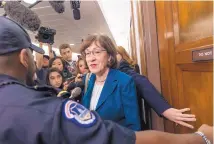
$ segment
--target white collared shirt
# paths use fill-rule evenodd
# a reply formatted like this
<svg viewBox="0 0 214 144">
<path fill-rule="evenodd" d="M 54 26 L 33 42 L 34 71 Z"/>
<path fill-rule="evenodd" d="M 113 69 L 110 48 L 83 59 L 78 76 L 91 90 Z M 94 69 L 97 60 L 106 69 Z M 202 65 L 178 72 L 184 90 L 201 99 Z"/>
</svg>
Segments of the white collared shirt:
<svg viewBox="0 0 214 144">
<path fill-rule="evenodd" d="M 93 88 L 90 104 L 90 110 L 95 110 L 99 100 L 102 90 L 104 85 L 99 85 L 95 83 Z"/>
</svg>

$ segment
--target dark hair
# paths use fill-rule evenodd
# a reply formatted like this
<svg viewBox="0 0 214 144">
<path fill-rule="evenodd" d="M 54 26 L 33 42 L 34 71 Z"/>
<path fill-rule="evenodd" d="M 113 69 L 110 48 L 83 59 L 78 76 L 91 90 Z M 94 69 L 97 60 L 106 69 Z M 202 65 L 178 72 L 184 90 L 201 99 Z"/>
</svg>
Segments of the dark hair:
<svg viewBox="0 0 214 144">
<path fill-rule="evenodd" d="M 66 65 L 66 62 L 60 57 L 55 57 L 50 60 L 49 61 L 49 68 L 52 68 L 53 63 L 56 59 L 60 59 L 62 63 L 63 66 L 62 75 L 64 79 L 68 78 L 72 76 L 72 72 L 71 74 L 70 71 L 68 69 Z"/>
<path fill-rule="evenodd" d="M 70 48 L 71 49 L 70 45 L 68 44 L 61 44 L 59 48 L 60 53 L 61 55 L 61 50 L 63 49 Z"/>
<path fill-rule="evenodd" d="M 49 55 L 43 55 L 43 58 L 45 58 L 49 60 L 50 59 Z"/>
<path fill-rule="evenodd" d="M 78 58 L 77 64 L 76 62 L 77 66 L 76 69 L 77 67 L 77 73 L 80 73 L 79 64 L 80 61 L 83 60 L 86 66 L 86 69 L 88 69 L 87 63 L 86 63 L 85 59 L 83 59 L 80 55 Z"/>
<path fill-rule="evenodd" d="M 55 57 L 49 60 L 49 68 L 52 68 L 53 63 L 56 59 L 60 59 L 63 65 L 63 69 L 65 69 L 65 61 L 60 57 Z"/>
<path fill-rule="evenodd" d="M 81 51 L 81 53 L 84 57 L 85 60 L 85 51 L 94 41 L 96 45 L 98 45 L 97 43 L 98 41 L 100 45 L 106 50 L 109 55 L 110 55 L 111 59 L 108 65 L 108 67 L 113 68 L 117 68 L 117 61 L 116 56 L 117 52 L 116 51 L 116 47 L 112 40 L 106 35 L 99 34 L 95 34 L 93 35 L 89 35 L 83 42 L 81 46 L 80 53 Z"/>
<path fill-rule="evenodd" d="M 62 83 L 60 87 L 61 88 L 63 88 L 63 84 L 65 80 L 64 79 L 62 72 L 57 68 L 52 68 L 48 69 L 48 70 L 46 78 L 46 81 L 47 85 L 50 85 L 50 82 L 49 77 L 52 72 L 56 72 L 60 74 L 62 77 Z"/>
</svg>

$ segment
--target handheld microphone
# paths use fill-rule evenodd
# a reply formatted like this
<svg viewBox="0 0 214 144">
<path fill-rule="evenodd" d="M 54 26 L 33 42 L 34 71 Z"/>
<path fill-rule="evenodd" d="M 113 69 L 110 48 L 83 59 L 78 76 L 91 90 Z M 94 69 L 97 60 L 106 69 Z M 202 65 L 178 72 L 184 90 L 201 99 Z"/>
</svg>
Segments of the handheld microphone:
<svg viewBox="0 0 214 144">
<path fill-rule="evenodd" d="M 71 77 L 66 79 L 66 81 L 70 83 L 71 82 L 74 80 L 75 80 L 76 77 L 74 76 Z"/>
<path fill-rule="evenodd" d="M 73 81 L 74 83 L 74 81 L 77 77 L 77 76 L 73 76 L 71 77 L 66 79 L 65 81 L 68 81 L 66 82 L 71 83 Z M 83 75 L 82 74 L 78 76 L 78 78 L 83 78 Z"/>
<path fill-rule="evenodd" d="M 7 1 L 5 5 L 4 4 L 4 8 L 6 15 L 7 15 L 12 19 L 27 29 L 33 31 L 37 31 L 39 28 L 41 24 L 41 22 L 39 18 L 36 13 L 31 10 L 18 2 L 19 1 Z"/>
<path fill-rule="evenodd" d="M 67 90 L 70 91 L 77 87 L 79 87 L 83 89 L 85 84 L 84 83 L 83 81 L 79 82 L 74 82 L 69 84 Z"/>
<path fill-rule="evenodd" d="M 78 97 L 78 95 L 79 97 L 82 91 L 80 87 L 78 87 L 74 88 L 71 92 L 71 94 L 67 91 L 60 91 L 57 96 L 57 97 L 68 98 L 74 99 Z"/>
<path fill-rule="evenodd" d="M 80 87 L 76 87 L 74 90 L 73 89 L 69 98 L 74 99 L 79 96 L 80 96 L 80 95 L 82 91 Z"/>
<path fill-rule="evenodd" d="M 50 4 L 54 10 L 58 13 L 63 13 L 65 11 L 64 2 L 65 1 L 49 1 Z"/>
</svg>

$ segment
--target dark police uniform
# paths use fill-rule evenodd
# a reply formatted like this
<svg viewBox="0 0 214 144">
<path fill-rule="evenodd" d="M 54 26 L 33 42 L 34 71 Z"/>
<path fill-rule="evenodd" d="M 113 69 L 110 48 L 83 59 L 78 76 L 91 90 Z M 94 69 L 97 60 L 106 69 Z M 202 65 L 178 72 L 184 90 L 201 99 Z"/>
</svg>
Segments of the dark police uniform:
<svg viewBox="0 0 214 144">
<path fill-rule="evenodd" d="M 134 144 L 136 137 L 134 132 L 118 125 L 110 121 L 103 121 L 95 112 L 91 112 L 81 105 L 69 99 L 64 99 L 56 97 L 57 93 L 56 91 L 50 87 L 31 87 L 27 86 L 11 76 L 0 74 L 0 144 L 120 144 Z M 19 25 L 4 17 L 0 17 L 0 56 L 6 54 L 25 48 L 30 48 L 40 53 L 44 53 L 43 50 L 31 44 L 29 36 Z"/>
<path fill-rule="evenodd" d="M 55 97 L 52 95 L 56 95 L 55 91 L 48 87 L 40 87 L 34 88 L 26 86 L 15 79 L 9 76 L 5 75 L 0 75 L 0 143 L 4 144 L 75 144 L 135 144 L 135 133 L 132 131 L 122 127 L 110 121 L 102 121 L 98 115 L 94 112 L 89 111 L 81 105 L 71 100 L 67 99 L 67 100 Z"/>
</svg>

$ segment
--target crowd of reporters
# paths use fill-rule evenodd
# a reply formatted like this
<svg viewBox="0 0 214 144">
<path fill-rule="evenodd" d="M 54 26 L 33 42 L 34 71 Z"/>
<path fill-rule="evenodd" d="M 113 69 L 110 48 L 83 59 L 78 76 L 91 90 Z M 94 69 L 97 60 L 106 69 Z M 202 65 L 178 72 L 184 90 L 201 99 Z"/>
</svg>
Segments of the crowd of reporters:
<svg viewBox="0 0 214 144">
<path fill-rule="evenodd" d="M 144 115 L 149 112 L 142 103 L 142 98 L 148 105 L 148 107 L 154 109 L 157 114 L 177 123 L 190 128 L 194 128 L 185 121 L 196 121 L 195 115 L 190 114 L 187 118 L 183 113 L 190 110 L 189 108 L 179 110 L 171 107 L 168 103 L 150 82 L 146 77 L 140 74 L 139 66 L 137 64 L 129 55 L 122 46 L 116 46 L 108 36 L 104 35 L 90 35 L 82 44 L 80 50 L 82 54 L 78 56 L 78 62 L 72 60 L 72 49 L 69 44 L 62 44 L 59 46 L 60 56 L 56 56 L 50 44 L 47 44 L 49 55 L 36 54 L 36 61 L 37 71 L 35 75 L 35 85 L 43 85 L 45 84 L 53 87 L 59 91 L 68 92 L 62 96 L 68 98 L 72 92 L 77 87 L 82 90 L 75 96 L 74 100 L 78 101 L 87 108 L 91 110 L 95 110 L 103 119 L 112 120 L 128 128 L 135 130 L 149 129 L 147 120 L 147 124 Z M 40 43 L 41 49 L 44 44 Z M 117 82 L 114 87 L 114 81 L 118 81 Z"/>
</svg>

